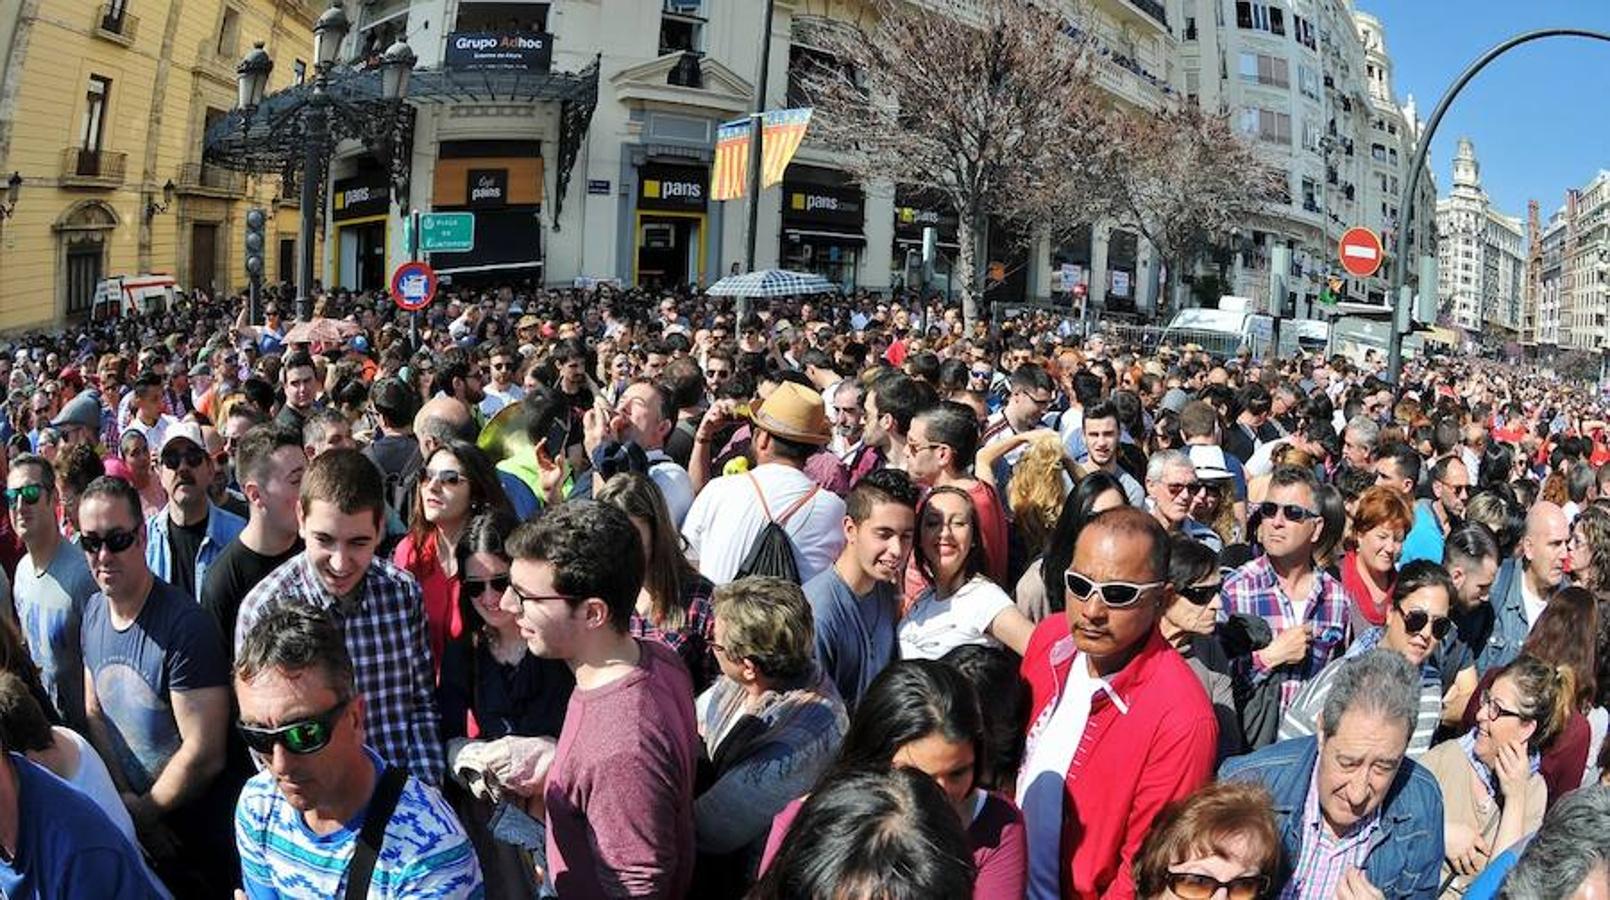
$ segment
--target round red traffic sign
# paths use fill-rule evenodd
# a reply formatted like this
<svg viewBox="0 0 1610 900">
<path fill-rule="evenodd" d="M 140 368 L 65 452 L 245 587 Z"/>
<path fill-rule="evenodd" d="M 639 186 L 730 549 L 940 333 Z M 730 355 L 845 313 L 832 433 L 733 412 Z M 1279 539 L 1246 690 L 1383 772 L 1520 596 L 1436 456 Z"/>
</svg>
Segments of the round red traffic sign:
<svg viewBox="0 0 1610 900">
<path fill-rule="evenodd" d="M 416 261 L 403 263 L 395 270 L 391 280 L 391 293 L 396 304 L 401 309 L 407 311 L 418 311 L 429 305 L 434 298 L 437 288 L 437 275 L 428 264 Z"/>
<path fill-rule="evenodd" d="M 1379 236 L 1373 230 L 1361 227 L 1355 227 L 1348 230 L 1341 238 L 1339 244 L 1339 260 L 1344 269 L 1356 277 L 1366 278 L 1375 274 L 1379 269 L 1384 259 L 1384 249 Z"/>
</svg>

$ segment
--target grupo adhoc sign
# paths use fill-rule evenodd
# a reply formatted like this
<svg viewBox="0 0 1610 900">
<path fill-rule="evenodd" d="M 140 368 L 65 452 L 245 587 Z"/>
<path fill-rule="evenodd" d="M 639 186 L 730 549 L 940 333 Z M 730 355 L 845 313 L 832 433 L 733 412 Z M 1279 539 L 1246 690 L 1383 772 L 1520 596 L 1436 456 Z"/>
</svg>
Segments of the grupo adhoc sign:
<svg viewBox="0 0 1610 900">
<path fill-rule="evenodd" d="M 454 32 L 449 35 L 445 63 L 446 67 L 454 69 L 514 69 L 532 71 L 548 71 L 552 55 L 552 34 L 536 32 Z"/>
</svg>

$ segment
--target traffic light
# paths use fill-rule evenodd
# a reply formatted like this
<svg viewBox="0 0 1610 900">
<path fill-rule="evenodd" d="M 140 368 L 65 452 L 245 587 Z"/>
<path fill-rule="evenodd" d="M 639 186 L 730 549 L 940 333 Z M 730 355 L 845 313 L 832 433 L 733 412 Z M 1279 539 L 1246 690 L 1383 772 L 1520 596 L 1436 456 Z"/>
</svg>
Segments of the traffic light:
<svg viewBox="0 0 1610 900">
<path fill-rule="evenodd" d="M 245 246 L 245 270 L 254 284 L 260 281 L 264 272 L 264 252 L 266 244 L 265 230 L 267 221 L 266 211 L 261 208 L 253 208 L 247 211 L 245 218 L 246 225 Z"/>
</svg>

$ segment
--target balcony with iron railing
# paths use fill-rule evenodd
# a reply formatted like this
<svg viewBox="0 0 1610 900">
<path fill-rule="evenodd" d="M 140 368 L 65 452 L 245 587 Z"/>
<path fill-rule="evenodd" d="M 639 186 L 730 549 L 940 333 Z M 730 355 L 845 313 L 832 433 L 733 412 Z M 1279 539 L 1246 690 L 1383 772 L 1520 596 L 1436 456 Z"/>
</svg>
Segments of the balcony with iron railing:
<svg viewBox="0 0 1610 900">
<path fill-rule="evenodd" d="M 184 164 L 180 167 L 179 176 L 176 180 L 176 187 L 179 193 L 184 194 L 230 198 L 243 196 L 246 190 L 245 176 L 241 173 L 198 162 Z"/>
<path fill-rule="evenodd" d="M 105 189 L 121 185 L 125 178 L 127 153 L 71 147 L 63 150 L 60 177 L 60 186 L 70 188 Z"/>
<path fill-rule="evenodd" d="M 135 40 L 140 18 L 128 12 L 125 4 L 103 3 L 94 9 L 94 35 L 105 40 L 125 46 L 131 46 Z"/>
</svg>

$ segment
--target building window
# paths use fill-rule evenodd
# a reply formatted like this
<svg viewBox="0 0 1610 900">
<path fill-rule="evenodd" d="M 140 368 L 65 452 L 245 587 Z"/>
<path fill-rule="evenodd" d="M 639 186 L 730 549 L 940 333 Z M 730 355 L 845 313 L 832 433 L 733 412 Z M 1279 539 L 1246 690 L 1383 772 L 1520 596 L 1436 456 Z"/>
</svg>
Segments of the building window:
<svg viewBox="0 0 1610 900">
<path fill-rule="evenodd" d="M 1287 60 L 1262 54 L 1243 52 L 1239 58 L 1239 74 L 1243 81 L 1268 86 L 1289 88 L 1289 65 Z"/>
<path fill-rule="evenodd" d="M 1293 13 L 1293 36 L 1297 42 L 1311 50 L 1317 50 L 1317 46 L 1313 26 L 1311 21 Z"/>
<path fill-rule="evenodd" d="M 123 34 L 124 20 L 127 4 L 126 0 L 112 0 L 104 6 L 104 13 L 100 23 L 100 29 L 113 34 Z"/>
<path fill-rule="evenodd" d="M 702 53 L 703 28 L 705 24 L 702 0 L 664 0 L 661 22 L 659 54 L 663 56 L 672 53 Z"/>
<path fill-rule="evenodd" d="M 107 77 L 93 75 L 89 78 L 84 117 L 81 130 L 81 149 L 90 154 L 96 153 L 101 149 L 111 82 Z"/>
<path fill-rule="evenodd" d="M 1277 35 L 1285 36 L 1284 10 L 1277 5 L 1259 0 L 1237 0 L 1236 7 L 1237 26 L 1242 29 L 1263 31 Z"/>
<path fill-rule="evenodd" d="M 1320 130 L 1318 124 L 1305 119 L 1302 124 L 1302 134 L 1303 146 L 1310 151 L 1318 151 L 1320 147 Z"/>
<path fill-rule="evenodd" d="M 1300 92 L 1305 96 L 1316 101 L 1320 99 L 1320 76 L 1316 70 L 1307 66 L 1299 64 L 1298 69 L 1298 83 Z"/>
<path fill-rule="evenodd" d="M 1385 161 L 1387 157 L 1385 145 L 1379 144 L 1372 144 L 1371 151 L 1373 159 L 1377 161 Z"/>
<path fill-rule="evenodd" d="M 1318 186 L 1313 178 L 1304 177 L 1301 183 L 1303 198 L 1303 209 L 1312 212 L 1319 212 L 1320 208 L 1318 200 Z"/>
<path fill-rule="evenodd" d="M 1184 40 L 1191 41 L 1197 40 L 1198 35 L 1195 17 L 1186 17 L 1184 33 Z"/>
<path fill-rule="evenodd" d="M 306 63 L 300 59 L 296 59 L 293 63 L 293 75 L 294 85 L 300 86 L 306 82 L 307 67 Z"/>
<path fill-rule="evenodd" d="M 223 13 L 223 17 L 216 46 L 216 54 L 222 58 L 233 59 L 237 54 L 238 47 L 239 15 L 238 10 L 225 6 Z"/>
<path fill-rule="evenodd" d="M 1287 114 L 1259 108 L 1248 108 L 1241 112 L 1239 127 L 1245 133 L 1256 136 L 1265 141 L 1287 145 L 1291 145 L 1291 117 Z"/>
</svg>

